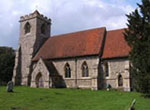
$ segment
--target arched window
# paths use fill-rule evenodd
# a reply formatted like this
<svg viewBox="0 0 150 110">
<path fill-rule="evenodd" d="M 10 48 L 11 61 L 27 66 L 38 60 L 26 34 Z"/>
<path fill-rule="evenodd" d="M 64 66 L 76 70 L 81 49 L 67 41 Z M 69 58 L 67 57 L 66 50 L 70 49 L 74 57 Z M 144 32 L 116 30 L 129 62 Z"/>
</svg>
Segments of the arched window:
<svg viewBox="0 0 150 110">
<path fill-rule="evenodd" d="M 68 62 L 65 66 L 64 71 L 65 69 L 65 78 L 70 78 L 71 76 L 71 70 L 69 65 Z"/>
<path fill-rule="evenodd" d="M 119 75 L 118 78 L 118 84 L 119 88 L 121 86 L 123 86 L 123 79 L 122 75 Z"/>
<path fill-rule="evenodd" d="M 108 62 L 104 62 L 104 68 L 105 76 L 108 77 L 109 75 L 109 69 Z"/>
<path fill-rule="evenodd" d="M 25 34 L 30 33 L 31 26 L 28 21 L 25 25 L 24 30 L 25 28 Z"/>
<path fill-rule="evenodd" d="M 88 77 L 89 75 L 88 70 L 88 66 L 86 62 L 83 62 L 82 67 L 82 77 Z"/>
<path fill-rule="evenodd" d="M 46 30 L 45 25 L 45 24 L 42 24 L 41 29 L 41 33 L 44 34 L 45 34 L 45 30 L 46 32 L 45 28 Z"/>
</svg>

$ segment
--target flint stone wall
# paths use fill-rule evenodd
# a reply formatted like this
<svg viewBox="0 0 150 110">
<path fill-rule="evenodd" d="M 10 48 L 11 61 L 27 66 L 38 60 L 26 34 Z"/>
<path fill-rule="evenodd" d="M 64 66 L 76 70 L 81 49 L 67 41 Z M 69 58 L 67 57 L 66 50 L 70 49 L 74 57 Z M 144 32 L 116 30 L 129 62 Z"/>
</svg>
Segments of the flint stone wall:
<svg viewBox="0 0 150 110">
<path fill-rule="evenodd" d="M 106 78 L 104 73 L 103 79 L 105 84 L 103 85 L 107 84 L 110 84 L 112 88 L 121 89 L 123 89 L 125 91 L 130 91 L 130 80 L 129 65 L 129 60 L 127 59 L 115 59 L 111 60 L 105 60 L 105 62 L 108 62 L 109 76 L 107 77 Z M 118 75 L 122 75 L 123 79 L 123 86 L 122 88 L 118 86 Z M 102 64 L 103 69 L 104 71 L 104 64 Z"/>
<path fill-rule="evenodd" d="M 75 59 L 75 58 L 64 59 L 54 60 L 52 62 L 55 67 L 57 71 L 57 75 L 58 73 L 60 77 L 61 75 L 67 88 L 88 88 L 96 90 L 98 89 L 97 79 L 98 73 L 98 65 L 99 61 L 98 57 L 92 56 L 90 57 L 84 57 Z M 85 60 L 88 66 L 89 72 L 88 70 L 89 74 L 89 77 L 82 77 L 82 65 Z M 65 76 L 65 72 L 64 68 L 66 64 L 67 63 L 68 63 L 70 67 L 71 71 L 71 78 L 66 78 Z M 39 65 L 39 63 L 35 63 L 37 64 L 34 64 L 33 68 L 40 68 L 40 72 L 41 71 L 47 71 L 45 70 L 41 70 L 43 69 L 47 69 L 41 66 L 43 65 Z M 33 76 L 33 74 L 37 73 L 38 70 L 39 72 L 39 69 L 35 69 L 37 70 L 33 70 L 32 75 L 32 81 L 33 83 L 34 81 L 35 76 L 33 79 L 34 74 Z M 30 86 L 35 87 L 35 85 L 33 84 Z M 52 74 L 56 74 L 54 73 L 49 73 Z M 50 78 L 49 78 L 50 80 L 52 79 Z M 45 76 L 48 77 L 50 76 Z M 51 87 L 50 85 L 49 87 Z"/>
<path fill-rule="evenodd" d="M 63 78 L 67 87 L 70 88 L 93 88 L 97 89 L 97 80 L 95 81 L 96 85 L 92 84 L 92 80 L 95 76 L 96 78 L 98 74 L 97 67 L 98 69 L 99 58 L 94 56 L 92 58 L 92 56 L 90 57 L 86 57 L 78 58 L 74 59 L 76 58 L 61 60 L 59 60 L 53 61 L 53 63 L 61 76 L 63 76 Z M 85 60 L 88 66 L 89 72 L 88 70 L 89 74 L 89 77 L 82 77 L 82 65 Z M 70 65 L 71 73 L 71 78 L 65 78 L 65 73 L 64 68 L 66 63 L 68 63 Z"/>
</svg>

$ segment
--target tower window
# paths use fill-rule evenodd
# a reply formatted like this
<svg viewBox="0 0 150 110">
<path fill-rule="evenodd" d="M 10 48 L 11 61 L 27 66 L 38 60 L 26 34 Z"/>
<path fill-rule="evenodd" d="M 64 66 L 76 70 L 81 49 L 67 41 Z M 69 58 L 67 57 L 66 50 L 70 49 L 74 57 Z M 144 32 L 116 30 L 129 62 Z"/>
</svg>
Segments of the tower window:
<svg viewBox="0 0 150 110">
<path fill-rule="evenodd" d="M 89 76 L 88 71 L 88 66 L 86 62 L 83 62 L 82 67 L 82 77 L 88 77 Z"/>
<path fill-rule="evenodd" d="M 30 33 L 31 27 L 31 26 L 28 21 L 25 25 L 24 30 L 25 28 L 25 34 Z"/>
<path fill-rule="evenodd" d="M 68 63 L 66 64 L 64 70 L 65 68 L 65 78 L 70 78 L 71 76 L 71 70 L 69 64 Z"/>
<path fill-rule="evenodd" d="M 41 29 L 41 33 L 44 34 L 45 34 L 45 30 L 46 32 L 45 27 L 46 27 L 45 24 L 42 24 Z"/>
</svg>

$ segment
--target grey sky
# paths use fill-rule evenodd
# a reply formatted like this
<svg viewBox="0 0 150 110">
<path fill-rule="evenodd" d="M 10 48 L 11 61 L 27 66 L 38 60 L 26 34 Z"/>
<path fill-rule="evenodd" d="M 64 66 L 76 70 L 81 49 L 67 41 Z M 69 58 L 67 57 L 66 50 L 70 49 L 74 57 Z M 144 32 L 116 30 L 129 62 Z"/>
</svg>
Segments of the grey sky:
<svg viewBox="0 0 150 110">
<path fill-rule="evenodd" d="M 126 27 L 127 19 L 125 15 L 132 11 L 137 7 L 136 3 L 141 1 L 139 0 L 1 0 L 0 3 L 0 46 L 9 46 L 15 48 L 17 48 L 18 39 L 19 35 L 19 20 L 20 16 L 25 15 L 31 13 L 36 9 L 41 13 L 52 19 L 52 27 L 51 29 L 52 35 L 66 33 L 88 29 L 92 28 L 101 27 L 106 27 L 108 30 Z"/>
</svg>

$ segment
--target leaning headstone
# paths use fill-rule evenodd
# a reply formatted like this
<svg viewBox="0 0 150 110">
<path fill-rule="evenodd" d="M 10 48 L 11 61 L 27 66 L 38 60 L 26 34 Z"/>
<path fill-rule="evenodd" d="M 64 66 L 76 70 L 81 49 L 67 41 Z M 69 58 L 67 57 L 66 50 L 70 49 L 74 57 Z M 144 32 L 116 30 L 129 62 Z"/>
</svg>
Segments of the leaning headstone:
<svg viewBox="0 0 150 110">
<path fill-rule="evenodd" d="M 135 98 L 132 102 L 131 106 L 130 106 L 129 110 L 135 110 L 134 106 L 136 101 L 136 100 Z"/>
<path fill-rule="evenodd" d="M 13 82 L 11 81 L 9 81 L 7 85 L 7 89 L 6 87 L 7 92 L 13 92 Z"/>
</svg>

